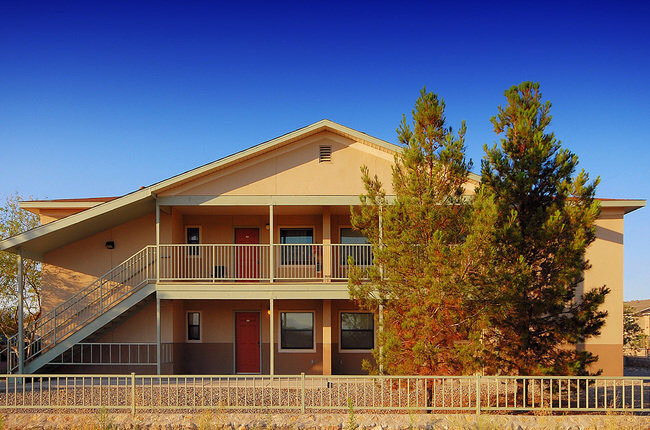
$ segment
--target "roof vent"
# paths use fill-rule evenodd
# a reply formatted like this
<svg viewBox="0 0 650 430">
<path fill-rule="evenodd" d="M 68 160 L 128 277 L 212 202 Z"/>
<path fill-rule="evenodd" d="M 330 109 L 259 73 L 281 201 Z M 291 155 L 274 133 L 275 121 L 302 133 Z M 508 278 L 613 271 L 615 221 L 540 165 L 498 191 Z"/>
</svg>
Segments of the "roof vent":
<svg viewBox="0 0 650 430">
<path fill-rule="evenodd" d="M 326 145 L 328 146 L 320 146 L 319 149 L 319 161 L 320 163 L 325 162 L 331 162 L 331 153 L 332 149 L 330 145 Z"/>
</svg>

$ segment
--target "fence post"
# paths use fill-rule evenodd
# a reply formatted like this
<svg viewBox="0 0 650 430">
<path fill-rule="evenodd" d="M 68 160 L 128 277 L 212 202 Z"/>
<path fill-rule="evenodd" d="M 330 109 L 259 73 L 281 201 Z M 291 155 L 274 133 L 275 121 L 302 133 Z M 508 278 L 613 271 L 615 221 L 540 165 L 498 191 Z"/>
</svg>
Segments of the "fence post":
<svg viewBox="0 0 650 430">
<path fill-rule="evenodd" d="M 301 374 L 301 413 L 305 415 L 305 374 L 303 371 Z"/>
<path fill-rule="evenodd" d="M 135 403 L 135 374 L 133 371 L 131 374 L 131 411 L 132 415 L 135 415 L 136 406 Z"/>
<path fill-rule="evenodd" d="M 481 375 L 477 373 L 476 376 L 476 415 L 480 415 L 481 411 Z"/>
</svg>

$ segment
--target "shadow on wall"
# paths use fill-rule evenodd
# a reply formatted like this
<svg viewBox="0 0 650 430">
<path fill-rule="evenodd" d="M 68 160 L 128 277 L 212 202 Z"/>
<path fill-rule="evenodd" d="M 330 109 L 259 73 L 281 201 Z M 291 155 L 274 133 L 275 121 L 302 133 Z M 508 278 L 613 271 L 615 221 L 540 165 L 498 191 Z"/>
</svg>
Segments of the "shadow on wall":
<svg viewBox="0 0 650 430">
<path fill-rule="evenodd" d="M 58 305 L 66 301 L 74 294 L 85 288 L 97 279 L 97 277 L 89 274 L 82 273 L 52 265 L 44 265 L 43 269 L 42 286 L 42 308 L 44 312 L 48 312 Z"/>
<path fill-rule="evenodd" d="M 623 245 L 623 234 L 610 229 L 605 228 L 601 226 L 596 226 L 596 237 L 599 239 Z"/>
</svg>

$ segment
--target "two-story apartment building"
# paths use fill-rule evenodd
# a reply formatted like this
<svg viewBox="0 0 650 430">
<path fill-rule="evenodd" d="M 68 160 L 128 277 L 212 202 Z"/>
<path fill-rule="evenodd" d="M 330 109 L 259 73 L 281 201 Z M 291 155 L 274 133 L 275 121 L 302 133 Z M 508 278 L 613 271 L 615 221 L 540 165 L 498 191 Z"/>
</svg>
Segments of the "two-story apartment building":
<svg viewBox="0 0 650 430">
<path fill-rule="evenodd" d="M 0 249 L 43 262 L 43 315 L 36 325 L 24 328 L 31 339 L 23 354 L 14 354 L 9 366 L 12 371 L 80 371 L 173 373 L 244 374 L 349 374 L 362 373 L 361 359 L 371 359 L 378 329 L 374 316 L 359 310 L 349 298 L 347 284 L 348 256 L 353 256 L 358 265 L 372 264 L 372 252 L 365 239 L 350 227 L 350 206 L 359 204 L 359 195 L 364 192 L 359 167 L 366 164 L 383 182 L 391 195 L 391 168 L 400 147 L 325 119 L 298 130 L 120 197 L 22 202 L 22 208 L 39 214 L 42 226 L 0 242 Z M 607 285 L 612 289 L 606 304 L 609 315 L 602 335 L 583 346 L 601 356 L 598 365 L 608 375 L 622 375 L 623 220 L 625 214 L 646 204 L 638 200 L 603 200 L 597 239 L 587 252 L 593 267 L 585 276 L 584 289 Z M 480 179 L 474 174 L 466 188 L 470 194 Z M 18 352 L 20 340 L 13 338 L 11 347 Z"/>
</svg>

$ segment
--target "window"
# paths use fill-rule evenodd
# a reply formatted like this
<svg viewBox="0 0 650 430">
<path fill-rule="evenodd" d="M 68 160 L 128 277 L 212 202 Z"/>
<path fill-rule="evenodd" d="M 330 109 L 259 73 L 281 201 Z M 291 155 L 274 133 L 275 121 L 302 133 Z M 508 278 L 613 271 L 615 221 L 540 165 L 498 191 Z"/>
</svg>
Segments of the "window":
<svg viewBox="0 0 650 430">
<path fill-rule="evenodd" d="M 313 228 L 280 228 L 280 243 L 286 245 L 293 245 L 291 246 L 281 246 L 280 264 L 285 265 L 309 265 L 313 264 L 313 247 L 307 245 L 313 244 Z"/>
<path fill-rule="evenodd" d="M 374 348 L 374 317 L 372 313 L 350 312 L 341 312 L 341 331 L 340 348 L 343 350 L 370 350 Z"/>
<path fill-rule="evenodd" d="M 296 350 L 314 350 L 314 312 L 281 312 L 280 316 L 281 322 L 281 331 L 280 335 L 281 345 L 281 349 Z"/>
<path fill-rule="evenodd" d="M 340 240 L 341 244 L 368 244 L 367 238 L 359 231 L 355 230 L 351 228 L 340 228 Z"/>
<path fill-rule="evenodd" d="M 200 244 L 200 227 L 186 227 L 186 244 Z M 188 255 L 199 255 L 200 247 L 188 247 Z"/>
<path fill-rule="evenodd" d="M 349 256 L 351 257 L 356 265 L 361 266 L 368 266 L 373 264 L 373 258 L 372 251 L 370 246 L 356 246 L 359 245 L 367 245 L 369 240 L 359 231 L 349 228 L 340 228 L 340 236 L 341 250 L 339 256 L 339 264 L 343 266 L 348 265 Z"/>
<path fill-rule="evenodd" d="M 187 341 L 201 341 L 200 316 L 200 312 L 196 312 L 192 311 L 193 312 L 187 312 Z"/>
</svg>

